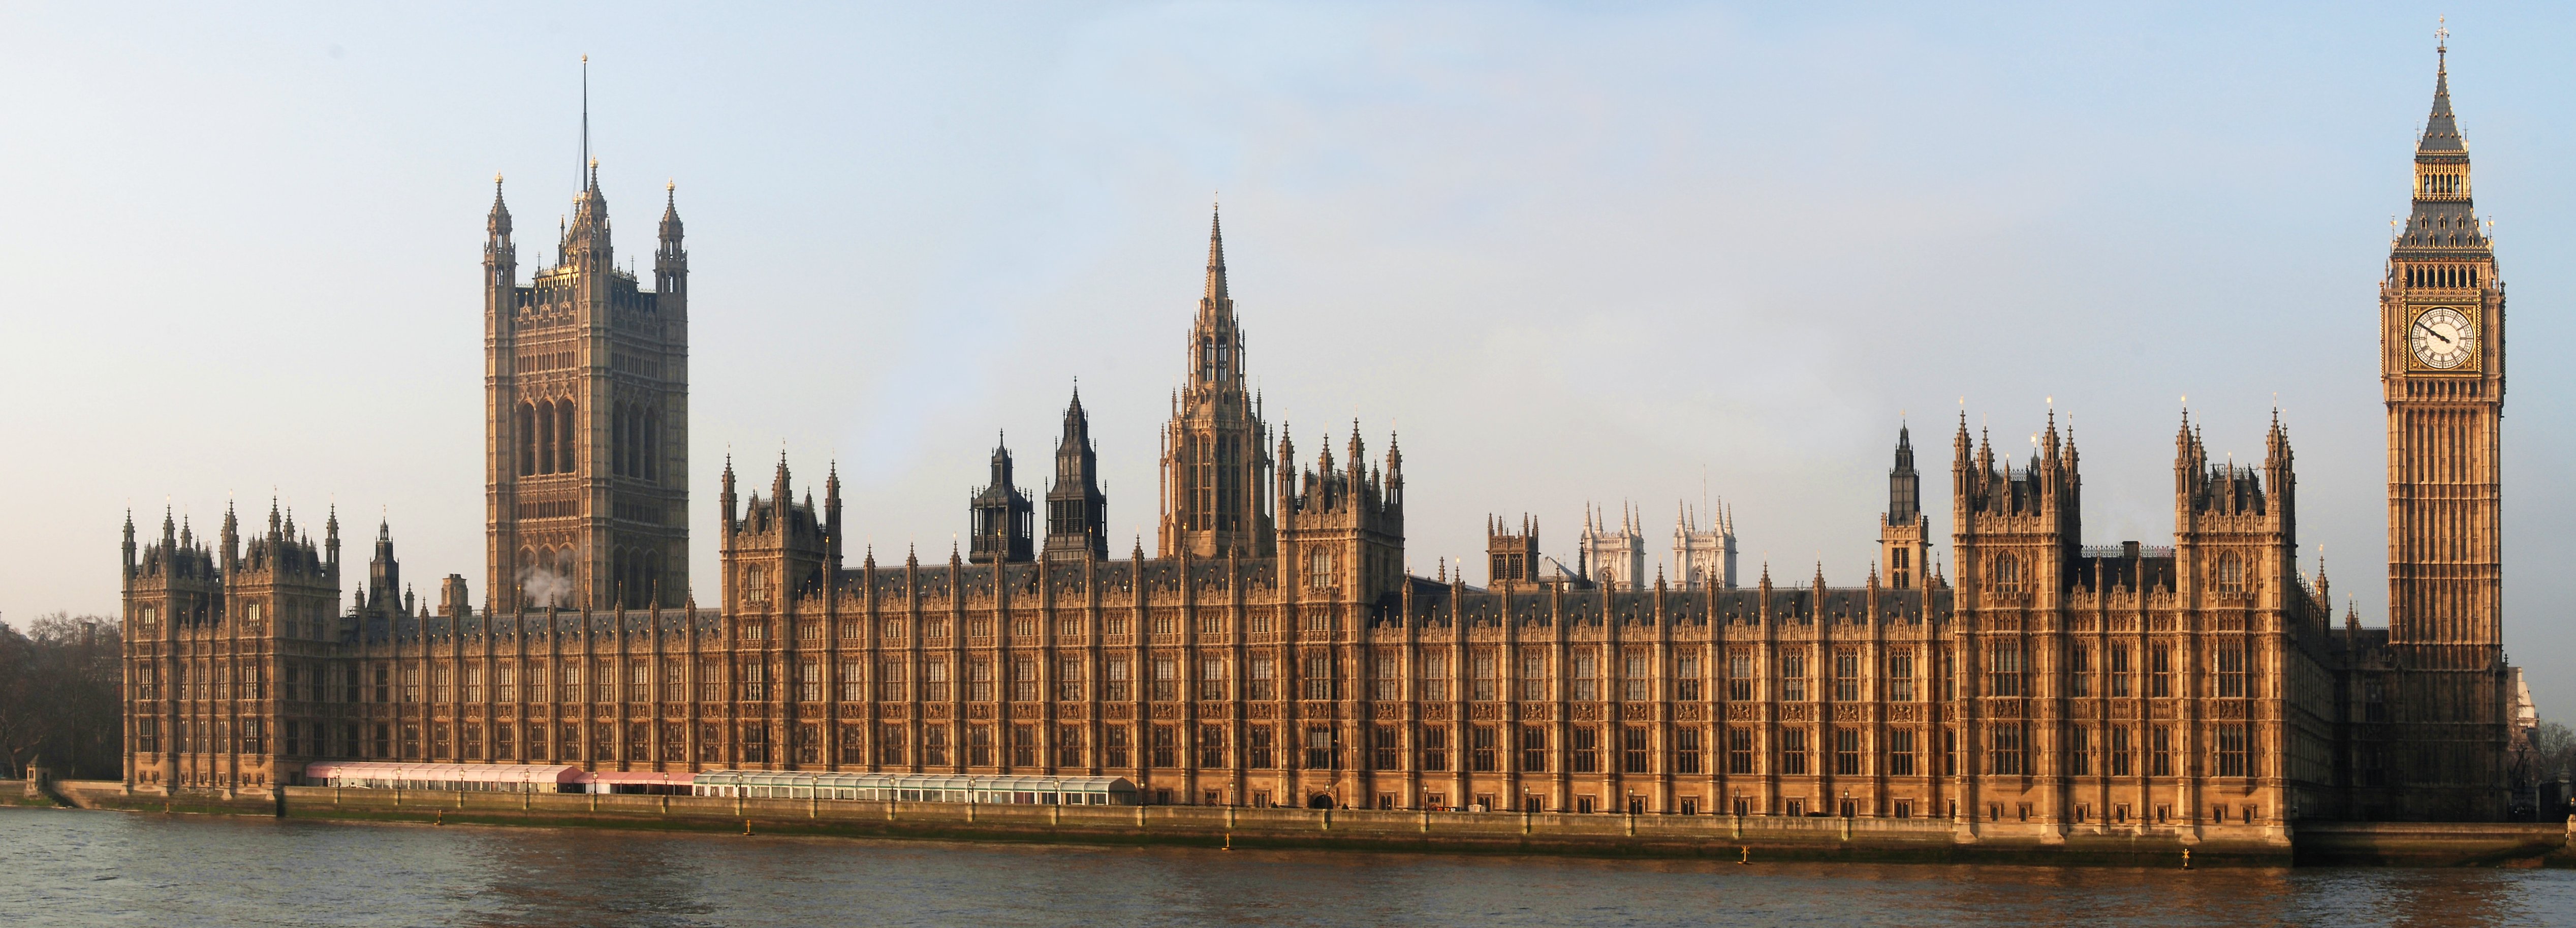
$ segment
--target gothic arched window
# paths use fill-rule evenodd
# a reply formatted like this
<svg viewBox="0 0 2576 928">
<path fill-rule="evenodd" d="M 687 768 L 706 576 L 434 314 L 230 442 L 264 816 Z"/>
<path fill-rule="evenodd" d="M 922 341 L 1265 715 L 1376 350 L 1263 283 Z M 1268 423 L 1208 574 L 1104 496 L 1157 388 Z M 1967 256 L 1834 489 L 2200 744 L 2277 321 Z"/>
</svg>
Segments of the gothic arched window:
<svg viewBox="0 0 2576 928">
<path fill-rule="evenodd" d="M 619 476 L 628 476 L 631 466 L 631 459 L 628 444 L 632 437 L 632 430 L 629 426 L 627 405 L 621 402 L 615 405 L 612 417 L 612 474 Z"/>
<path fill-rule="evenodd" d="M 2023 586 L 2020 565 L 2017 559 L 2011 554 L 1999 554 L 1993 562 L 1993 587 L 2000 593 L 2012 594 L 2021 593 Z"/>
<path fill-rule="evenodd" d="M 535 472 L 539 474 L 550 474 L 556 472 L 557 448 L 557 419 L 552 402 L 542 401 L 534 405 L 534 410 L 537 426 L 536 435 L 537 453 Z"/>
<path fill-rule="evenodd" d="M 517 406 L 515 422 L 520 451 L 518 458 L 517 473 L 521 476 L 530 476 L 536 472 L 538 446 L 533 405 L 523 402 Z"/>
<path fill-rule="evenodd" d="M 2241 593 L 2245 591 L 2244 571 L 2241 557 L 2236 552 L 2227 552 L 2220 556 L 2217 566 L 2215 585 L 2218 592 L 2229 594 Z"/>
<path fill-rule="evenodd" d="M 1331 588 L 1333 584 L 1333 555 L 1329 549 L 1321 545 L 1311 546 L 1308 552 L 1307 563 L 1308 584 L 1311 589 L 1322 590 Z"/>
<path fill-rule="evenodd" d="M 560 454 L 559 472 L 570 473 L 576 469 L 576 449 L 575 403 L 568 399 L 561 402 L 556 409 L 560 420 L 558 430 Z"/>
</svg>

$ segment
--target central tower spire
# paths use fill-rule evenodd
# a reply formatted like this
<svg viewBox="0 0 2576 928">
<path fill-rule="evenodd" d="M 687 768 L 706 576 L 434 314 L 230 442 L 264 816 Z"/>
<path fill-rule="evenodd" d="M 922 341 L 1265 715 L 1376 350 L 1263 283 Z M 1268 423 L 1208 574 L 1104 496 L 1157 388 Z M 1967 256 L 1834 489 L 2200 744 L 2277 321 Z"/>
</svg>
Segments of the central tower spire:
<svg viewBox="0 0 2576 928">
<path fill-rule="evenodd" d="M 1157 544 L 1163 556 L 1221 557 L 1230 554 L 1266 557 L 1275 543 L 1268 491 L 1271 463 L 1267 455 L 1269 436 L 1260 418 L 1257 401 L 1244 388 L 1242 334 L 1230 295 L 1223 249 L 1221 219 L 1213 210 L 1203 293 L 1189 336 L 1187 386 L 1175 398 L 1173 418 L 1163 437 L 1163 510 Z"/>
</svg>

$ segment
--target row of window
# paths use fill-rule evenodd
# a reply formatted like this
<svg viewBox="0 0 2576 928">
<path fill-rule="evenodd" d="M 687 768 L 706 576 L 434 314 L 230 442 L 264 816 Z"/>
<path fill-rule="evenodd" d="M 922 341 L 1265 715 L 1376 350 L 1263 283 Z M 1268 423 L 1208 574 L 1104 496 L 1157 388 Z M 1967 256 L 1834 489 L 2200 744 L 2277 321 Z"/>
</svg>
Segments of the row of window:
<svg viewBox="0 0 2576 928">
<path fill-rule="evenodd" d="M 656 676 L 652 661 L 608 661 L 584 662 L 530 663 L 523 682 L 513 661 L 495 664 L 487 700 L 484 664 L 430 666 L 428 701 L 501 702 L 690 702 L 693 690 L 685 661 L 664 659 Z M 1009 656 L 1005 679 L 995 658 L 975 657 L 965 661 L 965 699 L 976 702 L 1091 699 L 1090 656 L 1059 655 L 1048 677 L 1038 655 Z M 2080 644 L 2067 652 L 2070 696 L 2176 696 L 2175 650 L 2164 646 L 2146 647 L 2143 688 L 2130 647 L 2118 645 L 2097 649 Z M 369 663 L 366 687 L 342 664 L 309 665 L 291 661 L 282 666 L 286 700 L 390 702 L 422 702 L 422 665 Z M 1573 701 L 1655 701 L 1658 695 L 1651 652 L 1625 651 L 1621 676 L 1605 677 L 1599 651 L 1577 648 L 1567 662 L 1566 694 Z M 1302 655 L 1294 687 L 1283 687 L 1281 660 L 1263 654 L 1245 658 L 1241 698 L 1269 701 L 1288 691 L 1303 699 L 1344 699 L 1340 662 L 1330 655 Z M 1479 648 L 1470 652 L 1466 694 L 1471 701 L 1499 701 L 1509 684 L 1514 698 L 1540 702 L 1556 698 L 1545 652 L 1522 653 L 1518 675 L 1506 681 L 1498 652 Z M 266 698 L 266 675 L 253 666 L 235 682 L 229 664 L 175 664 L 176 698 Z M 848 659 L 827 679 L 821 660 L 795 664 L 792 699 L 858 701 L 869 698 L 866 662 Z M 2210 665 L 2213 696 L 2228 698 L 2261 695 L 2255 657 L 2242 642 L 2216 644 Z M 1986 696 L 2031 696 L 2024 651 L 2005 644 L 1986 650 Z M 1864 699 L 1863 655 L 1856 649 L 1835 649 L 1819 695 L 1841 703 Z M 1400 655 L 1378 654 L 1366 660 L 1365 695 L 1381 702 L 1407 699 L 1407 681 Z M 1190 699 L 1233 699 L 1230 658 L 1203 656 L 1194 665 Z M 1785 648 L 1777 659 L 1776 696 L 1791 703 L 1810 700 L 1808 654 Z M 1917 696 L 1914 653 L 1898 648 L 1887 653 L 1881 691 L 1890 702 L 1912 702 Z M 1412 691 L 1425 702 L 1451 700 L 1449 655 L 1423 653 Z M 1155 701 L 1182 700 L 1182 658 L 1158 655 L 1148 659 L 1147 693 Z M 914 661 L 908 656 L 878 662 L 875 699 L 909 702 Z M 1750 649 L 1730 650 L 1723 680 L 1730 700 L 1753 700 L 1758 676 Z M 1702 697 L 1701 657 L 1687 650 L 1670 656 L 1672 698 L 1695 702 Z M 1135 698 L 1130 657 L 1101 657 L 1099 697 L 1113 702 Z M 920 661 L 919 699 L 934 702 L 951 700 L 950 661 Z M 694 681 L 696 702 L 727 700 L 726 664 L 701 660 Z M 770 699 L 764 663 L 743 663 L 731 698 L 755 701 Z M 159 699 L 155 667 L 145 666 L 136 675 L 136 698 Z M 1948 649 L 1940 649 L 1939 699 L 1956 699 Z"/>
<path fill-rule="evenodd" d="M 1449 726 L 1421 725 L 1406 745 L 1406 726 L 1379 724 L 1361 729 L 1362 744 L 1346 745 L 1344 729 L 1326 724 L 1281 730 L 1266 724 L 1243 724 L 1237 745 L 1230 725 L 1200 724 L 1185 742 L 1183 725 L 1150 725 L 1144 754 L 1149 768 L 1181 768 L 1185 751 L 1198 768 L 1234 767 L 1237 747 L 1247 768 L 1341 769 L 1356 763 L 1375 770 L 1461 771 L 1479 773 L 1545 773 L 1558 764 L 1568 773 L 1784 775 L 1958 775 L 1962 772 L 2009 776 L 2036 773 L 2027 731 L 2019 725 L 1989 725 L 1979 771 L 1975 754 L 1962 758 L 1955 729 L 1934 729 L 1937 745 L 1921 745 L 1917 728 L 1889 729 L 1882 745 L 1871 745 L 1860 727 L 1784 728 L 1767 747 L 1752 726 L 1720 729 L 1719 757 L 1708 757 L 1702 728 L 1679 726 L 1659 749 L 1648 726 L 1573 726 L 1562 759 L 1550 747 L 1550 725 L 1470 725 L 1454 751 Z M 742 762 L 769 763 L 769 725 L 665 722 L 527 723 L 523 752 L 516 725 L 482 723 L 333 724 L 292 721 L 283 724 L 282 753 L 413 760 L 594 761 L 723 761 L 727 730 L 738 731 Z M 944 766 L 1088 769 L 1089 725 L 1057 724 L 1042 745 L 1040 724 L 964 725 L 952 754 L 951 725 L 921 726 L 918 764 Z M 2068 727 L 2064 746 L 2065 776 L 2176 776 L 2177 732 L 2172 725 Z M 828 746 L 823 725 L 795 724 L 789 760 L 801 763 L 912 765 L 911 730 L 904 724 L 869 725 L 843 724 Z M 174 753 L 262 752 L 261 723 L 243 720 L 236 743 L 226 720 L 181 719 L 172 734 Z M 2246 724 L 2211 725 L 2208 742 L 2211 776 L 2244 778 L 2259 768 Z M 1099 729 L 1099 766 L 1125 769 L 1135 760 L 1127 725 L 1107 725 Z M 136 720 L 137 751 L 160 751 L 158 719 Z M 1926 747 L 1935 748 L 1929 769 L 1920 764 Z"/>
</svg>

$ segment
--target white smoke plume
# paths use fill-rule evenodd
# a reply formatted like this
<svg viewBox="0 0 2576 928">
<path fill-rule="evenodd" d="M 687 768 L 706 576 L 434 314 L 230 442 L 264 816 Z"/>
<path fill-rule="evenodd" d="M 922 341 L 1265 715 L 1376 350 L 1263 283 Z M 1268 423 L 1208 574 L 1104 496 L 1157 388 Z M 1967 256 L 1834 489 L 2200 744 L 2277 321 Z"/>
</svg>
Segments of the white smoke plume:
<svg viewBox="0 0 2576 928">
<path fill-rule="evenodd" d="M 532 608 L 555 607 L 571 607 L 574 603 L 575 582 L 568 572 L 532 565 L 522 569 L 516 577 L 524 602 Z"/>
</svg>

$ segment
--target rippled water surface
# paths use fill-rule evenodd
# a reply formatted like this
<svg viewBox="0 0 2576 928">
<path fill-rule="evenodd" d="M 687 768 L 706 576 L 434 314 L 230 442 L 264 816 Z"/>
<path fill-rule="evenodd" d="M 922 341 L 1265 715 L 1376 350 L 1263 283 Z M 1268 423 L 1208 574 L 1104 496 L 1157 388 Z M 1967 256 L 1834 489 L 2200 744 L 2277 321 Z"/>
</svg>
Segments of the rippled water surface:
<svg viewBox="0 0 2576 928">
<path fill-rule="evenodd" d="M 236 818 L 0 809 L 0 924 L 81 925 L 1474 925 L 1956 925 L 1960 924 L 2461 926 L 2576 924 L 2576 871 L 2343 869 L 2158 871 L 2074 868 L 1600 861 L 1541 858 L 1057 847 L 464 827 L 391 826 Z"/>
</svg>

